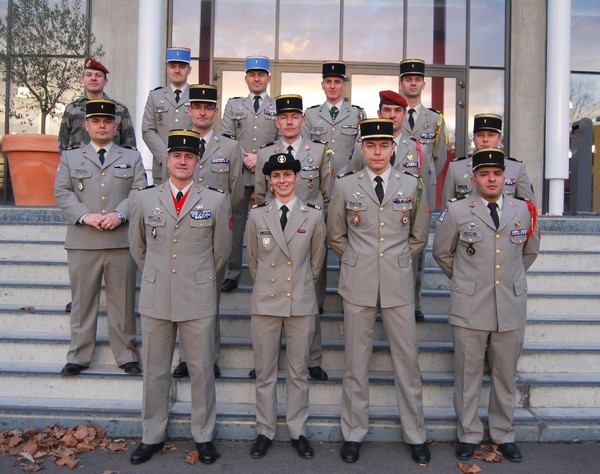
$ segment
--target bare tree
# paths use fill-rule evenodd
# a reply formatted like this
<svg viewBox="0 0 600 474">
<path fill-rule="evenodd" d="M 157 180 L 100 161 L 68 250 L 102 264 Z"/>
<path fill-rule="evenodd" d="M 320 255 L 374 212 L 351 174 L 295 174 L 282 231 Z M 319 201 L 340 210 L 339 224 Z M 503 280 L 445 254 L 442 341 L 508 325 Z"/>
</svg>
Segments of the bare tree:
<svg viewBox="0 0 600 474">
<path fill-rule="evenodd" d="M 570 100 L 571 104 L 570 113 L 570 127 L 579 120 L 587 117 L 593 121 L 600 116 L 600 89 L 597 84 L 593 79 L 584 77 L 572 77 L 571 82 L 571 87 Z"/>
</svg>

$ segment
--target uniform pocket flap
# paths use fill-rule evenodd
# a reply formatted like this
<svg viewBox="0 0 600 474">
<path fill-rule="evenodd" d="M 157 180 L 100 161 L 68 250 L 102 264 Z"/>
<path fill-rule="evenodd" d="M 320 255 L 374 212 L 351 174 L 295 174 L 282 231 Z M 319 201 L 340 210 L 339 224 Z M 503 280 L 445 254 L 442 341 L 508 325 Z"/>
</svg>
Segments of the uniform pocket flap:
<svg viewBox="0 0 600 474">
<path fill-rule="evenodd" d="M 157 272 L 156 269 L 145 269 L 143 273 L 142 278 L 143 280 L 151 283 L 155 283 L 156 279 Z"/>
<path fill-rule="evenodd" d="M 451 290 L 455 292 L 470 295 L 474 295 L 476 288 L 476 282 L 474 281 L 456 280 L 452 280 L 451 285 Z"/>
<path fill-rule="evenodd" d="M 216 277 L 214 271 L 210 270 L 203 270 L 201 271 L 196 271 L 195 276 L 196 284 L 202 284 L 214 281 Z"/>
<path fill-rule="evenodd" d="M 351 254 L 343 254 L 340 260 L 343 263 L 351 266 L 355 266 L 357 261 L 357 255 Z"/>
</svg>

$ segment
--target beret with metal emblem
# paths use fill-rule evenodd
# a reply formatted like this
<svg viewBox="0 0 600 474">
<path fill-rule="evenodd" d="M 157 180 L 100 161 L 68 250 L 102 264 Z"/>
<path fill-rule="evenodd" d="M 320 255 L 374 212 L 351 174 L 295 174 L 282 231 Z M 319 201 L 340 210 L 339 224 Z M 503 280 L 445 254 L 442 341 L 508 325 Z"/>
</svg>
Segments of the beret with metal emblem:
<svg viewBox="0 0 600 474">
<path fill-rule="evenodd" d="M 406 75 L 416 75 L 425 76 L 425 62 L 420 59 L 406 59 L 400 62 L 400 76 L 401 78 Z"/>
<path fill-rule="evenodd" d="M 171 47 L 166 49 L 166 63 L 173 62 L 180 62 L 185 63 L 189 65 L 191 62 L 191 51 L 189 48 L 179 47 Z"/>
<path fill-rule="evenodd" d="M 331 77 L 340 77 L 346 81 L 346 66 L 344 62 L 338 61 L 325 61 L 322 66 L 322 78 Z"/>
<path fill-rule="evenodd" d="M 503 169 L 505 168 L 504 161 L 505 156 L 503 150 L 498 148 L 491 148 L 484 148 L 476 150 L 473 154 L 472 159 L 472 167 L 473 171 L 481 167 L 487 166 L 496 167 Z"/>
<path fill-rule="evenodd" d="M 379 94 L 380 101 L 380 105 L 395 105 L 400 106 L 406 108 L 408 104 L 406 100 L 403 96 L 396 92 L 391 90 L 387 90 L 385 91 L 380 91 Z"/>
<path fill-rule="evenodd" d="M 115 118 L 116 114 L 116 106 L 115 102 L 109 100 L 103 99 L 95 99 L 91 100 L 88 100 L 86 104 L 86 118 L 95 117 L 108 117 Z"/>
<path fill-rule="evenodd" d="M 168 137 L 167 152 L 178 151 L 187 151 L 199 155 L 200 139 L 200 135 L 195 131 L 183 129 L 175 129 L 170 131 Z"/>
<path fill-rule="evenodd" d="M 218 99 L 217 87 L 213 85 L 199 84 L 193 84 L 189 86 L 189 103 L 200 102 L 204 102 L 216 104 Z"/>
<path fill-rule="evenodd" d="M 96 60 L 90 57 L 89 57 L 85 59 L 84 64 L 84 69 L 98 70 L 106 74 L 110 73 L 109 72 L 108 70 L 103 64 Z"/>
<path fill-rule="evenodd" d="M 303 105 L 302 96 L 293 94 L 288 94 L 286 95 L 281 95 L 276 98 L 276 111 L 277 115 L 286 112 L 298 112 L 303 114 Z"/>
<path fill-rule="evenodd" d="M 502 134 L 503 117 L 497 114 L 487 113 L 482 113 L 474 116 L 474 120 L 473 133 L 476 133 L 481 130 L 487 130 L 496 132 Z"/>
<path fill-rule="evenodd" d="M 264 175 L 270 175 L 272 171 L 281 170 L 291 170 L 297 173 L 300 171 L 301 167 L 300 161 L 295 159 L 292 154 L 286 153 L 279 153 L 270 156 L 267 162 L 263 166 L 262 171 Z"/>
<path fill-rule="evenodd" d="M 365 119 L 360 124 L 360 132 L 362 140 L 369 139 L 388 139 L 393 140 L 393 121 L 389 119 Z"/>
<path fill-rule="evenodd" d="M 249 56 L 245 58 L 245 72 L 252 70 L 261 70 L 270 73 L 270 61 L 268 57 L 262 56 Z"/>
</svg>

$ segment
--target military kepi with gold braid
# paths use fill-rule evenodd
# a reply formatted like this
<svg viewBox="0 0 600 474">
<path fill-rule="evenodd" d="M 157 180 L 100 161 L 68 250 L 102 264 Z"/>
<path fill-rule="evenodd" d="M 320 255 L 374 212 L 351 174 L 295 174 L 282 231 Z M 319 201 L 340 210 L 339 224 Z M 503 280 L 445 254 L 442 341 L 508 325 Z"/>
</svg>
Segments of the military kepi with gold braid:
<svg viewBox="0 0 600 474">
<path fill-rule="evenodd" d="M 370 139 L 388 139 L 393 140 L 393 122 L 389 119 L 365 119 L 360 124 L 361 140 Z"/>
<path fill-rule="evenodd" d="M 482 113 L 474 116 L 474 120 L 473 133 L 484 130 L 493 131 L 501 134 L 503 121 L 502 116 L 496 114 L 488 113 Z"/>
<path fill-rule="evenodd" d="M 504 170 L 505 167 L 504 160 L 505 155 L 502 149 L 489 147 L 491 148 L 483 148 L 475 151 L 472 158 L 472 167 L 473 171 L 481 167 L 486 166 L 498 167 Z"/>
<path fill-rule="evenodd" d="M 285 95 L 281 95 L 276 98 L 276 111 L 277 115 L 281 114 L 285 112 L 298 112 L 303 114 L 303 103 L 302 96 L 293 94 L 289 94 Z"/>
<path fill-rule="evenodd" d="M 414 75 L 425 76 L 425 62 L 421 59 L 406 59 L 400 62 L 400 76 L 401 78 L 406 75 Z"/>
<path fill-rule="evenodd" d="M 197 132 L 190 130 L 184 130 L 177 129 L 170 131 L 168 137 L 167 152 L 178 151 L 187 151 L 195 154 L 199 154 L 200 140 L 200 136 Z"/>
<path fill-rule="evenodd" d="M 108 117 L 115 118 L 116 114 L 116 106 L 114 102 L 109 100 L 101 99 L 96 99 L 92 100 L 88 100 L 86 104 L 86 118 L 95 117 Z"/>
<path fill-rule="evenodd" d="M 193 84 L 189 86 L 189 103 L 199 102 L 216 104 L 218 100 L 217 87 L 213 85 L 199 84 Z"/>
</svg>

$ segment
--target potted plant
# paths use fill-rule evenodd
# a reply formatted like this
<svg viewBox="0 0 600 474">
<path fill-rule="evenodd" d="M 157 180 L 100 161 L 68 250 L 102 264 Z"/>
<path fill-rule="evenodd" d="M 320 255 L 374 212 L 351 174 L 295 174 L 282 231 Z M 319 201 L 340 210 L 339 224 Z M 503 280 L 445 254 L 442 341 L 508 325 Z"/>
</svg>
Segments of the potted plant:
<svg viewBox="0 0 600 474">
<path fill-rule="evenodd" d="M 91 50 L 95 40 L 89 29 L 87 18 L 81 7 L 81 0 L 61 0 L 50 5 L 49 0 L 9 0 L 6 18 L 0 20 L 0 70 L 6 82 L 12 85 L 10 95 L 4 99 L 9 116 L 30 125 L 39 120 L 41 135 L 29 134 L 4 135 L 2 142 L 2 150 L 8 158 L 8 163 L 16 205 L 54 205 L 53 186 L 59 159 L 57 135 L 45 135 L 47 116 L 56 117 L 77 91 L 81 80 L 81 60 L 88 55 L 98 57 L 102 55 L 102 47 Z"/>
</svg>

